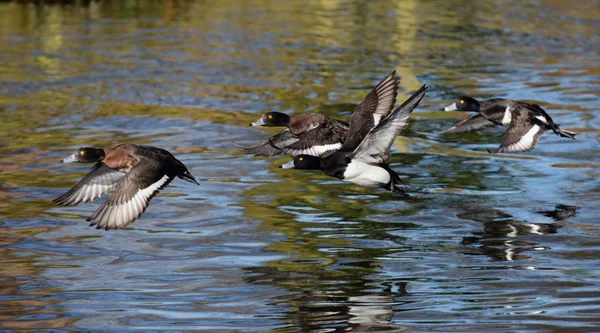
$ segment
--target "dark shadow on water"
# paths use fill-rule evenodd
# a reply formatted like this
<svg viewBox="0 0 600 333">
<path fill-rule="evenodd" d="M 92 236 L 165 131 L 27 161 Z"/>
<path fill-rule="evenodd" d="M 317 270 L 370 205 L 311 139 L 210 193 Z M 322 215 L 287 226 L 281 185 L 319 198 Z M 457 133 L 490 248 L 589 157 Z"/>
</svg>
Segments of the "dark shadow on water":
<svg viewBox="0 0 600 333">
<path fill-rule="evenodd" d="M 557 233 L 559 226 L 552 224 L 529 223 L 514 220 L 512 216 L 499 210 L 482 207 L 475 207 L 456 215 L 459 218 L 482 222 L 484 227 L 482 231 L 474 232 L 472 236 L 463 238 L 460 244 L 471 247 L 476 247 L 477 251 L 474 252 L 467 249 L 466 253 L 473 254 L 486 255 L 494 260 L 505 261 L 511 261 L 524 260 L 529 258 L 525 253 L 530 251 L 534 251 L 540 245 L 526 236 L 533 235 L 544 235 Z"/>
<path fill-rule="evenodd" d="M 537 211 L 539 213 L 552 218 L 556 221 L 564 221 L 568 219 L 577 215 L 577 210 L 580 208 L 576 206 L 561 204 L 557 204 L 554 210 L 548 211 Z"/>
</svg>

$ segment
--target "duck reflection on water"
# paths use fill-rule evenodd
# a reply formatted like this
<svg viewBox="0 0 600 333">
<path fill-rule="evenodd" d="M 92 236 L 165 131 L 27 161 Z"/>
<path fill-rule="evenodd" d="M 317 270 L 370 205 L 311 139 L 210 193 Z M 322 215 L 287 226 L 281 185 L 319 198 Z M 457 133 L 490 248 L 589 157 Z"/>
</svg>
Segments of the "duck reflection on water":
<svg viewBox="0 0 600 333">
<path fill-rule="evenodd" d="M 485 223 L 482 231 L 473 233 L 473 236 L 464 237 L 461 243 L 463 245 L 479 245 L 478 250 L 469 253 L 476 255 L 487 255 L 494 260 L 503 261 L 510 261 L 521 260 L 529 258 L 523 252 L 542 249 L 536 243 L 526 236 L 531 235 L 555 234 L 560 226 L 552 223 L 537 223 L 523 222 L 515 220 L 512 215 L 506 213 L 499 210 L 481 207 L 476 207 L 471 210 L 466 211 L 457 215 L 457 217 Z"/>
</svg>

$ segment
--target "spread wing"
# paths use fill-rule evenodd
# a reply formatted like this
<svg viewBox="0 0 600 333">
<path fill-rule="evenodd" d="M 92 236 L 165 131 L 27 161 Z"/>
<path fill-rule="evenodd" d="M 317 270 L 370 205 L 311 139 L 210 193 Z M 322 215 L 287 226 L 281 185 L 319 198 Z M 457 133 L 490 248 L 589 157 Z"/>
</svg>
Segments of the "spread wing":
<svg viewBox="0 0 600 333">
<path fill-rule="evenodd" d="M 271 146 L 271 144 L 267 141 L 258 145 L 252 146 L 242 146 L 235 143 L 233 143 L 236 147 L 241 149 L 248 153 L 260 156 L 270 156 L 282 154 L 284 152 L 275 147 Z"/>
<path fill-rule="evenodd" d="M 352 114 L 351 118 L 349 131 L 342 147 L 343 151 L 352 151 L 360 144 L 371 129 L 378 125 L 380 121 L 389 115 L 396 101 L 398 85 L 400 80 L 395 71 L 393 71 L 375 87 L 355 109 Z"/>
<path fill-rule="evenodd" d="M 497 125 L 496 124 L 486 119 L 479 113 L 475 113 L 466 119 L 462 120 L 453 126 L 439 133 L 442 134 L 461 133 L 473 131 L 493 126 Z"/>
<path fill-rule="evenodd" d="M 288 128 L 286 128 L 280 132 L 266 141 L 258 145 L 246 147 L 233 143 L 237 147 L 251 154 L 263 156 L 270 156 L 283 154 L 286 147 L 298 141 L 299 139 L 297 136 L 290 132 Z"/>
<path fill-rule="evenodd" d="M 410 97 L 400 106 L 396 109 L 386 118 L 381 121 L 376 127 L 371 130 L 360 144 L 354 151 L 352 157 L 367 163 L 378 163 L 387 162 L 390 148 L 398 134 L 408 125 L 408 120 L 412 112 L 424 97 L 428 85 L 423 85 L 419 90 Z"/>
<path fill-rule="evenodd" d="M 93 225 L 97 225 L 97 228 L 114 229 L 125 226 L 133 222 L 144 212 L 148 205 L 151 198 L 172 181 L 175 175 L 170 175 L 165 172 L 158 161 L 145 158 L 141 158 L 139 162 L 123 177 L 115 185 L 116 189 L 108 198 L 103 205 L 96 210 L 87 220 Z"/>
<path fill-rule="evenodd" d="M 541 125 L 536 122 L 532 121 L 529 115 L 529 111 L 523 107 L 519 107 L 518 109 L 513 111 L 512 120 L 504 134 L 500 147 L 495 151 L 499 153 L 504 152 L 520 152 L 527 151 L 533 148 L 535 144 L 546 130 L 544 125 Z"/>
<path fill-rule="evenodd" d="M 94 200 L 110 190 L 125 173 L 110 168 L 99 162 L 94 165 L 89 173 L 85 176 L 71 189 L 59 197 L 53 200 L 55 203 L 63 205 L 76 205 L 81 202 L 85 203 Z"/>
</svg>

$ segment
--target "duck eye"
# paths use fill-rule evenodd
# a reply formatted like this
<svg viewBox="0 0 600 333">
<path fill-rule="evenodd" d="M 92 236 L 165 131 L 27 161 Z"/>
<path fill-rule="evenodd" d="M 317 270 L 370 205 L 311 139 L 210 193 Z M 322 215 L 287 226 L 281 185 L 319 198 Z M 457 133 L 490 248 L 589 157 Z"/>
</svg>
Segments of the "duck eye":
<svg viewBox="0 0 600 333">
<path fill-rule="evenodd" d="M 300 156 L 299 161 L 303 161 L 303 157 L 301 157 Z"/>
<path fill-rule="evenodd" d="M 460 100 L 459 102 L 460 104 L 464 104 L 465 103 L 464 100 Z"/>
<path fill-rule="evenodd" d="M 85 155 L 85 151 L 80 151 L 80 153 L 78 153 L 82 156 Z"/>
<path fill-rule="evenodd" d="M 274 117 L 271 115 L 269 115 L 268 118 L 271 119 Z"/>
</svg>

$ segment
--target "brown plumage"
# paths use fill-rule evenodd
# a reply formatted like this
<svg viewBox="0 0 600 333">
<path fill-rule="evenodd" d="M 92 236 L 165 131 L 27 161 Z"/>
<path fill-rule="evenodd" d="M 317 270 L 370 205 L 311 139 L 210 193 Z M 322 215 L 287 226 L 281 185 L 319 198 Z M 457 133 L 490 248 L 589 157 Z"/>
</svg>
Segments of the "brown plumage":
<svg viewBox="0 0 600 333">
<path fill-rule="evenodd" d="M 176 177 L 198 184 L 184 165 L 166 150 L 154 147 L 129 144 L 125 144 L 114 147 L 104 149 L 94 148 L 81 148 L 74 154 L 62 160 L 63 163 L 76 162 L 84 163 L 91 162 L 96 162 L 91 171 L 85 176 L 72 188 L 64 194 L 54 200 L 57 204 L 66 205 L 74 205 L 91 201 L 114 188 L 116 189 L 100 207 L 87 220 L 98 228 L 115 229 L 128 225 L 137 219 L 146 209 L 150 200 Z"/>
</svg>

